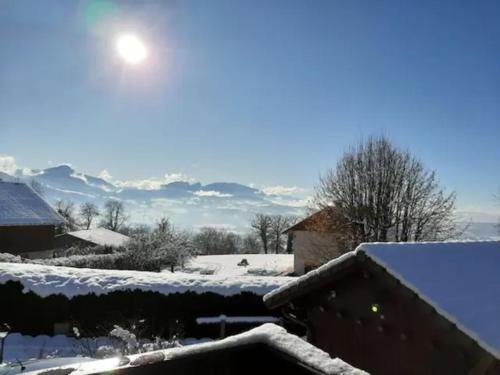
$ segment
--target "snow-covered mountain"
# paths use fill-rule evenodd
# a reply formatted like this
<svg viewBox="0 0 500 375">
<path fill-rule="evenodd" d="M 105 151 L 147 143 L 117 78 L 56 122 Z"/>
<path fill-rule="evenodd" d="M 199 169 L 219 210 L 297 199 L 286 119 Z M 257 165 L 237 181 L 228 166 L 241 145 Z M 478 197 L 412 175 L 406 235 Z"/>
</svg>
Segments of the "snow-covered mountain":
<svg viewBox="0 0 500 375">
<path fill-rule="evenodd" d="M 499 223 L 483 222 L 473 222 L 468 224 L 461 238 L 468 240 L 483 240 L 500 241 L 500 228 Z"/>
<path fill-rule="evenodd" d="M 102 206 L 107 199 L 113 198 L 123 200 L 129 212 L 131 223 L 153 223 L 163 216 L 171 218 L 176 225 L 188 228 L 194 228 L 209 225 L 222 226 L 232 230 L 244 231 L 248 229 L 250 218 L 256 213 L 278 213 L 292 215 L 302 215 L 304 211 L 303 197 L 273 195 L 242 184 L 225 182 L 217 182 L 204 185 L 198 182 L 178 181 L 165 184 L 154 190 L 146 190 L 133 187 L 120 187 L 117 183 L 76 171 L 67 164 L 41 170 L 17 170 L 12 176 L 0 171 L 0 179 L 7 181 L 20 181 L 29 183 L 33 179 L 43 186 L 45 199 L 52 203 L 59 199 L 71 200 L 77 204 L 90 201 Z"/>
<path fill-rule="evenodd" d="M 249 230 L 249 221 L 255 213 L 284 214 L 302 216 L 305 212 L 304 197 L 274 194 L 238 183 L 219 182 L 207 184 L 189 181 L 177 181 L 162 185 L 152 191 L 133 187 L 123 187 L 117 183 L 76 171 L 67 164 L 41 170 L 18 170 L 11 175 L 0 171 L 0 180 L 29 182 L 33 179 L 42 185 L 45 199 L 52 203 L 59 199 L 71 200 L 77 204 L 90 201 L 102 206 L 107 199 L 114 198 L 125 202 L 132 223 L 153 223 L 162 217 L 169 217 L 176 225 L 186 228 L 198 228 L 204 226 L 218 226 L 242 232 Z M 461 238 L 473 240 L 500 240 L 498 222 L 482 222 L 467 212 L 463 212 L 457 218 L 468 225 Z M 489 221 L 495 220 L 492 216 Z"/>
</svg>

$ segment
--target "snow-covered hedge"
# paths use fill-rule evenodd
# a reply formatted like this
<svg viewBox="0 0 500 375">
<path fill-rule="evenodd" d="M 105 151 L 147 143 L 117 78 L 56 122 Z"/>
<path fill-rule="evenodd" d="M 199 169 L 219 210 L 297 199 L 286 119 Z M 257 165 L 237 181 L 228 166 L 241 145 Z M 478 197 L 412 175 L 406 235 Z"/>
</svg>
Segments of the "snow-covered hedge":
<svg viewBox="0 0 500 375">
<path fill-rule="evenodd" d="M 102 269 L 108 270 L 115 269 L 135 269 L 128 260 L 128 253 L 113 253 L 111 254 L 100 254 L 78 255 L 74 255 L 66 257 L 47 259 L 42 259 L 34 260 L 34 263 L 42 265 L 59 266 L 68 267 Z"/>
<path fill-rule="evenodd" d="M 82 254 L 78 254 L 54 258 L 32 259 L 28 259 L 6 253 L 0 253 L 0 263 L 20 263 L 44 265 L 83 268 L 89 268 L 111 270 L 127 270 L 150 271 L 160 272 L 164 264 L 156 258 L 148 257 L 147 254 L 139 254 L 133 251 L 128 251 L 114 252 L 109 254 L 97 253 L 88 254 L 85 250 Z"/>
<path fill-rule="evenodd" d="M 52 334 L 56 324 L 77 322 L 83 330 L 98 335 L 106 334 L 114 324 L 127 324 L 127 322 L 145 320 L 150 334 L 168 338 L 173 328 L 180 326 L 190 337 L 218 337 L 218 327 L 199 326 L 195 319 L 201 316 L 217 316 L 223 314 L 230 316 L 262 316 L 270 314 L 262 302 L 262 295 L 290 280 L 286 277 L 229 277 L 185 274 L 181 273 L 164 273 L 133 271 L 108 270 L 62 267 L 21 263 L 0 263 L 0 294 L 3 300 L 9 302 L 0 308 L 0 322 L 8 323 L 13 330 L 25 334 Z M 232 325 L 227 328 L 227 333 L 237 333 L 249 327 Z"/>
<path fill-rule="evenodd" d="M 43 297 L 60 294 L 70 298 L 79 295 L 93 294 L 98 295 L 110 293 L 116 291 L 136 290 L 156 292 L 166 295 L 176 293 L 205 293 L 209 292 L 226 296 L 248 292 L 258 295 L 263 295 L 292 280 L 288 277 L 231 277 L 200 275 L 177 273 L 163 273 L 111 270 L 83 269 L 30 264 L 16 264 L 0 263 L 0 284 L 4 284 L 9 281 L 18 281 L 23 285 L 25 293 L 31 291 Z"/>
<path fill-rule="evenodd" d="M 64 257 L 37 259 L 28 259 L 18 256 L 6 253 L 0 253 L 0 263 L 20 263 L 41 265 L 60 266 L 82 268 L 109 269 L 132 269 L 140 268 L 134 264 L 129 254 L 124 252 L 123 253 L 101 254 L 73 255 Z"/>
<path fill-rule="evenodd" d="M 24 259 L 19 256 L 14 255 L 9 253 L 0 253 L 0 262 L 3 263 L 23 263 Z"/>
</svg>

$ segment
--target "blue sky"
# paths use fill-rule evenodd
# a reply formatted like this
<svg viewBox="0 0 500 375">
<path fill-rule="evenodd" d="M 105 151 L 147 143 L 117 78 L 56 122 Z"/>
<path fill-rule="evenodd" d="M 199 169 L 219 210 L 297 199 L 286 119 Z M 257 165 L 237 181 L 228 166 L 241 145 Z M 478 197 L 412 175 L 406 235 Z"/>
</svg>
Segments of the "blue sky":
<svg viewBox="0 0 500 375">
<path fill-rule="evenodd" d="M 179 172 L 205 182 L 234 181 L 261 186 L 283 185 L 310 188 L 315 185 L 319 174 L 335 164 L 344 149 L 369 134 L 385 134 L 420 157 L 429 168 L 436 169 L 444 186 L 457 192 L 461 209 L 495 210 L 492 196 L 500 187 L 500 104 L 500 3 L 493 1 L 296 1 L 292 0 L 274 1 L 122 1 L 108 4 L 110 11 L 91 21 L 89 15 L 96 2 L 0 0 L 0 154 L 14 156 L 19 166 L 41 168 L 67 161 L 89 174 L 96 174 L 105 169 L 118 180 L 139 179 Z M 115 44 L 118 34 L 134 33 L 143 39 L 149 50 L 148 59 L 139 66 L 128 66 L 116 56 Z"/>
</svg>

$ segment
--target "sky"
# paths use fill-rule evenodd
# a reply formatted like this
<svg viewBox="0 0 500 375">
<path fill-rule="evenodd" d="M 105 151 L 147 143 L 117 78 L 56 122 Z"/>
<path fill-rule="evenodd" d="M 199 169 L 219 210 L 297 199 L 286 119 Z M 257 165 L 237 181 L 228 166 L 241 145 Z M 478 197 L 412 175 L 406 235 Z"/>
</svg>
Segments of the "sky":
<svg viewBox="0 0 500 375">
<path fill-rule="evenodd" d="M 364 137 L 383 134 L 421 159 L 428 168 L 436 170 L 442 184 L 450 191 L 456 191 L 460 209 L 499 212 L 492 195 L 500 190 L 500 73 L 500 3 L 496 1 L 360 1 L 233 0 L 133 1 L 0 0 L 0 155 L 13 157 L 19 167 L 43 168 L 60 163 L 70 163 L 85 173 L 96 175 L 104 171 L 119 180 L 136 180 L 176 173 L 204 182 L 233 181 L 258 186 L 315 187 L 319 175 L 335 165 L 346 149 Z M 149 54 L 143 63 L 131 66 L 118 57 L 116 39 L 122 34 L 136 34 L 144 43 Z"/>
</svg>

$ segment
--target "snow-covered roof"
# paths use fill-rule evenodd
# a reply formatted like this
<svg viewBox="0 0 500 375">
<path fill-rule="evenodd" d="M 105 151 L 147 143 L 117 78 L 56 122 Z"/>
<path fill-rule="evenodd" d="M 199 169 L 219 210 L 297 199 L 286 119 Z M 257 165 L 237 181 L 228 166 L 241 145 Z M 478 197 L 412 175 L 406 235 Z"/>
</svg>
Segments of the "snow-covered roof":
<svg viewBox="0 0 500 375">
<path fill-rule="evenodd" d="M 205 255 L 194 257 L 185 268 L 185 272 L 205 274 L 211 274 L 223 276 L 237 276 L 260 275 L 281 275 L 293 272 L 293 264 L 294 258 L 293 254 L 228 254 L 226 255 Z M 241 266 L 237 265 L 244 259 L 248 260 L 248 266 Z"/>
<path fill-rule="evenodd" d="M 274 348 L 296 359 L 301 363 L 324 374 L 353 375 L 364 375 L 368 373 L 355 368 L 338 358 L 333 359 L 326 353 L 296 336 L 289 333 L 283 328 L 273 324 L 269 323 L 243 333 L 228 337 L 222 340 L 141 354 L 131 355 L 124 358 L 114 358 L 61 367 L 59 368 L 74 368 L 70 375 L 79 375 L 101 373 L 117 369 L 171 360 L 188 356 L 247 345 L 256 344 L 263 344 Z"/>
<path fill-rule="evenodd" d="M 500 315 L 500 241 L 485 241 L 481 242 L 438 242 L 416 243 L 363 243 L 354 252 L 348 253 L 289 283 L 266 295 L 264 299 L 268 305 L 273 305 L 285 294 L 298 296 L 303 287 L 319 281 L 327 281 L 328 277 L 363 254 L 381 266 L 432 306 L 442 315 L 475 340 L 485 349 L 500 359 L 500 325 L 497 320 Z"/>
<path fill-rule="evenodd" d="M 27 264 L 0 263 L 0 285 L 10 281 L 19 281 L 24 287 L 24 292 L 33 292 L 43 297 L 60 294 L 70 298 L 80 295 L 94 294 L 98 295 L 107 294 L 115 291 L 132 290 L 138 290 L 156 292 L 166 295 L 170 294 L 192 292 L 201 294 L 209 292 L 225 296 L 231 296 L 246 292 L 263 295 L 289 281 L 290 277 L 225 277 L 209 275 L 194 275 L 179 273 L 162 273 L 135 271 L 109 270 L 88 269 Z"/>
<path fill-rule="evenodd" d="M 64 223 L 64 219 L 53 209 L 35 192 L 27 185 L 23 183 L 4 182 L 0 181 L 0 226 L 37 225 L 59 225 Z"/>
<path fill-rule="evenodd" d="M 76 238 L 90 242 L 96 245 L 114 247 L 118 247 L 123 246 L 131 239 L 127 236 L 104 228 L 92 228 L 94 229 L 83 230 L 71 232 L 65 234 Z"/>
</svg>

